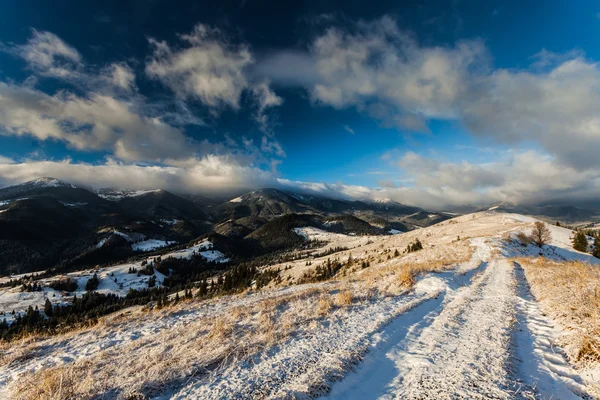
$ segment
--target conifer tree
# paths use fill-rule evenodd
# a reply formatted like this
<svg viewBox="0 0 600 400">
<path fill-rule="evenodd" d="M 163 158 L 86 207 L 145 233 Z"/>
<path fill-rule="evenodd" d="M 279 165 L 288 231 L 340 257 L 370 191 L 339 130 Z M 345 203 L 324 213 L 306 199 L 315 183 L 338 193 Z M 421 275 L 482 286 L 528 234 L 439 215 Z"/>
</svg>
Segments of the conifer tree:
<svg viewBox="0 0 600 400">
<path fill-rule="evenodd" d="M 576 250 L 583 252 L 587 252 L 588 246 L 588 244 L 587 237 L 583 231 L 577 231 L 574 236 L 573 241 L 573 248 Z"/>
<path fill-rule="evenodd" d="M 53 307 L 49 299 L 46 299 L 44 307 L 44 312 L 48 317 L 52 317 L 53 313 Z"/>
<path fill-rule="evenodd" d="M 594 248 L 592 254 L 592 255 L 597 258 L 600 258 L 600 238 L 597 236 L 596 235 L 594 242 Z"/>
<path fill-rule="evenodd" d="M 85 287 L 87 291 L 91 291 L 96 290 L 99 285 L 99 280 L 96 273 L 94 273 L 93 277 L 88 280 Z"/>
</svg>

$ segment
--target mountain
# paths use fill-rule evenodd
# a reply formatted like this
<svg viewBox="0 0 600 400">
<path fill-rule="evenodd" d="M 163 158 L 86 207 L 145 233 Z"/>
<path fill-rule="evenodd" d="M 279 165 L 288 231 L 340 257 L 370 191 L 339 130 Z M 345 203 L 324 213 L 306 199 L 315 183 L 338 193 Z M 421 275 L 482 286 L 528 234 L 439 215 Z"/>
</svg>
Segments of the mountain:
<svg viewBox="0 0 600 400">
<path fill-rule="evenodd" d="M 567 204 L 548 204 L 522 205 L 503 202 L 505 203 L 496 203 L 482 209 L 483 210 L 531 215 L 551 222 L 558 221 L 569 223 L 586 223 L 600 220 L 600 212 L 596 210 L 586 208 L 582 208 Z"/>
<path fill-rule="evenodd" d="M 190 201 L 182 198 L 164 190 L 153 190 L 131 196 L 124 196 L 118 203 L 121 208 L 129 214 L 138 216 L 142 218 L 176 218 L 200 221 L 205 221 L 208 217 L 197 205 Z"/>
<path fill-rule="evenodd" d="M 104 190 L 96 193 L 54 178 L 42 178 L 0 190 L 0 273 L 38 270 L 61 265 L 66 268 L 75 268 L 104 262 L 115 261 L 134 255 L 134 243 L 146 240 L 157 240 L 162 243 L 187 242 L 213 229 L 207 215 L 191 201 L 162 190 L 144 191 L 124 191 Z"/>
<path fill-rule="evenodd" d="M 387 199 L 368 201 L 351 201 L 297 193 L 268 188 L 250 192 L 222 203 L 201 195 L 178 195 L 161 189 L 150 190 L 101 189 L 93 191 L 53 178 L 47 177 L 0 189 L 0 273 L 19 273 L 51 268 L 59 268 L 64 271 L 115 262 L 152 250 L 156 247 L 187 243 L 207 234 L 212 235 L 230 254 L 245 257 L 294 247 L 304 242 L 293 231 L 294 227 L 311 226 L 333 232 L 356 235 L 384 235 L 431 225 L 449 217 L 445 214 L 433 213 Z"/>
<path fill-rule="evenodd" d="M 428 226 L 441 221 L 451 216 L 441 213 L 431 213 L 417 207 L 409 206 L 387 199 L 376 200 L 371 202 L 342 200 L 283 191 L 276 189 L 261 189 L 243 195 L 217 206 L 213 210 L 213 219 L 221 226 L 225 226 L 223 234 L 230 234 L 238 232 L 247 232 L 240 227 L 247 227 L 248 219 L 254 223 L 265 221 L 290 213 L 302 213 L 329 216 L 352 215 L 366 221 L 376 221 L 374 226 L 379 228 L 396 229 L 404 231 L 418 227 Z M 423 213 L 430 218 L 419 218 L 419 213 Z"/>
</svg>

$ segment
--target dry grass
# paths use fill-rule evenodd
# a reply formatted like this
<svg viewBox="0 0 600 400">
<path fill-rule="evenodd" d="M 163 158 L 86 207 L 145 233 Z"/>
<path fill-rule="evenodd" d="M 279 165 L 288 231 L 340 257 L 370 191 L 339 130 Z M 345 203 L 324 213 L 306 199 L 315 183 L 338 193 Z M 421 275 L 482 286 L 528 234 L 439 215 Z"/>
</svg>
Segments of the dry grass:
<svg viewBox="0 0 600 400">
<path fill-rule="evenodd" d="M 193 376 L 202 375 L 241 358 L 245 358 L 265 348 L 281 343 L 302 327 L 318 326 L 318 320 L 329 314 L 333 308 L 331 297 L 327 291 L 312 288 L 307 290 L 261 300 L 244 307 L 226 308 L 217 316 L 199 318 L 193 322 L 175 327 L 117 346 L 112 347 L 66 366 L 55 366 L 24 375 L 10 385 L 11 398 L 22 400 L 37 399 L 74 399 L 101 398 L 105 396 L 130 399 L 160 393 L 162 387 L 177 385 Z M 166 315 L 197 306 L 191 302 L 186 305 L 162 310 L 156 314 Z M 110 326 L 111 332 L 117 332 L 128 324 L 119 317 L 118 322 Z M 30 344 L 24 347 L 30 352 L 36 352 L 36 346 Z M 25 356 L 23 352 L 16 351 L 11 358 Z"/>
<path fill-rule="evenodd" d="M 385 261 L 380 265 L 350 273 L 338 282 L 325 283 L 312 288 L 283 295 L 268 295 L 255 302 L 233 307 L 224 306 L 220 314 L 197 318 L 193 321 L 111 347 L 65 366 L 56 366 L 23 375 L 28 377 L 13 382 L 10 387 L 13 397 L 23 399 L 101 398 L 110 392 L 112 397 L 126 398 L 143 394 L 147 396 L 158 394 L 166 386 L 177 386 L 191 377 L 204 375 L 238 359 L 247 357 L 270 346 L 278 344 L 303 329 L 318 329 L 323 318 L 335 318 L 338 312 L 360 301 L 392 293 L 399 294 L 406 292 L 415 282 L 419 274 L 447 269 L 471 257 L 469 247 L 461 244 L 450 249 L 439 246 L 406 256 Z M 104 336 L 104 332 L 117 333 L 152 323 L 152 319 L 165 318 L 179 312 L 189 312 L 200 306 L 200 301 L 193 299 L 162 310 L 143 313 L 119 314 L 101 320 L 99 326 L 52 339 L 58 348 L 74 338 L 85 337 L 91 344 L 95 335 Z M 7 358 L 35 356 L 38 347 L 45 346 L 48 342 L 29 342 L 22 353 L 11 351 Z M 204 302 L 214 304 L 226 304 L 234 298 L 244 298 L 240 295 Z M 378 248 L 368 260 L 374 261 L 382 253 Z M 68 392 L 62 389 L 61 382 L 72 382 Z M 334 295 L 330 295 L 335 290 L 340 290 Z"/>
<path fill-rule="evenodd" d="M 341 291 L 337 294 L 335 298 L 335 302 L 336 306 L 347 306 L 352 304 L 354 298 L 353 294 L 351 290 L 346 289 Z"/>
<path fill-rule="evenodd" d="M 569 333 L 563 339 L 566 351 L 571 361 L 581 366 L 600 365 L 600 267 L 579 262 L 557 263 L 545 259 L 527 260 L 519 261 L 525 272 L 527 280 L 535 297 L 542 305 L 543 309 L 566 328 Z"/>
<path fill-rule="evenodd" d="M 406 287 L 412 287 L 416 282 L 416 271 L 410 266 L 407 267 L 402 269 L 397 275 L 397 280 L 400 285 Z"/>
<path fill-rule="evenodd" d="M 89 377 L 82 380 L 80 378 L 71 367 L 63 367 L 44 370 L 35 376 L 25 377 L 18 390 L 14 395 L 14 399 L 23 400 L 68 400 L 89 397 L 90 393 L 87 389 L 90 385 Z"/>
<path fill-rule="evenodd" d="M 317 305 L 317 310 L 316 308 L 317 315 L 322 316 L 326 316 L 329 312 L 332 307 L 331 300 L 330 302 L 329 296 L 326 295 L 322 295 L 319 299 Z"/>
</svg>

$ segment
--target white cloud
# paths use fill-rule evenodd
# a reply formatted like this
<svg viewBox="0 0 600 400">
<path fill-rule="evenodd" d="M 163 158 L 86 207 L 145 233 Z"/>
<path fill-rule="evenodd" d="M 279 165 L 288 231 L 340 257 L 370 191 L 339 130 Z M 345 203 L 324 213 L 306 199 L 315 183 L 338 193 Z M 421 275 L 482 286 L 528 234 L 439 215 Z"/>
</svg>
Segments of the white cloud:
<svg viewBox="0 0 600 400">
<path fill-rule="evenodd" d="M 16 162 L 12 159 L 8 157 L 2 156 L 0 156 L 0 164 L 12 164 Z"/>
<path fill-rule="evenodd" d="M 468 78 L 470 70 L 486 59 L 487 53 L 483 42 L 476 40 L 459 42 L 454 48 L 420 46 L 412 36 L 399 30 L 394 21 L 388 16 L 376 21 L 357 23 L 353 30 L 331 28 L 315 39 L 309 50 L 316 63 L 318 79 L 308 88 L 314 101 L 337 108 L 355 107 L 366 112 L 391 126 L 414 130 L 424 130 L 424 121 L 431 118 L 454 119 L 457 113 L 454 105 L 468 87 L 463 84 Z"/>
<path fill-rule="evenodd" d="M 600 170 L 591 170 L 583 172 L 562 163 L 553 156 L 535 151 L 509 153 L 503 158 L 496 162 L 484 164 L 472 164 L 465 161 L 458 163 L 447 163 L 408 152 L 397 163 L 404 171 L 406 176 L 414 177 L 415 185 L 386 192 L 386 196 L 408 203 L 434 208 L 456 207 L 464 205 L 485 205 L 498 201 L 503 201 L 521 204 L 531 204 L 543 201 L 564 201 L 575 202 L 597 198 L 600 188 Z"/>
<path fill-rule="evenodd" d="M 352 128 L 347 125 L 345 125 L 343 126 L 344 130 L 345 130 L 353 135 L 355 134 L 355 132 Z"/>
<path fill-rule="evenodd" d="M 82 58 L 80 53 L 57 36 L 49 32 L 34 30 L 32 32 L 32 36 L 26 44 L 10 47 L 3 46 L 7 50 L 23 58 L 28 64 L 30 68 L 39 73 L 44 75 L 65 78 L 76 72 L 74 71 L 82 65 Z"/>
<path fill-rule="evenodd" d="M 299 84 L 306 88 L 315 103 L 340 109 L 352 107 L 380 121 L 384 126 L 429 133 L 428 121 L 435 120 L 456 121 L 473 134 L 511 145 L 534 142 L 563 163 L 581 169 L 600 168 L 600 119 L 597 112 L 600 107 L 600 64 L 585 58 L 582 51 L 571 51 L 561 54 L 553 53 L 544 49 L 533 57 L 530 67 L 518 69 L 494 69 L 484 42 L 477 39 L 460 41 L 450 47 L 423 45 L 410 33 L 400 30 L 392 18 L 384 17 L 378 20 L 330 27 L 316 36 L 305 53 L 287 51 L 268 54 L 257 63 L 256 70 L 273 75 L 272 80 L 279 84 Z M 298 81 L 286 74 L 300 60 L 311 72 Z"/>
<path fill-rule="evenodd" d="M 85 97 L 80 97 L 73 94 L 61 93 L 51 96 L 37 90 L 8 84 L 0 82 L 0 133 L 19 136 L 31 135 L 41 140 L 60 140 L 78 150 L 111 150 L 116 157 L 126 160 L 140 160 L 155 161 L 170 157 L 175 158 L 190 155 L 190 148 L 184 133 L 162 122 L 158 119 L 141 115 L 134 104 L 106 95 L 92 93 Z"/>
<path fill-rule="evenodd" d="M 31 161 L 15 164 L 0 164 L 0 182 L 7 184 L 14 184 L 44 176 L 50 176 L 83 186 L 143 189 L 152 189 L 161 188 L 177 192 L 194 192 L 226 194 L 272 185 L 275 181 L 271 172 L 253 167 L 241 165 L 231 158 L 226 156 L 207 155 L 201 158 L 188 160 L 187 166 L 149 166 L 121 163 L 111 160 L 99 165 L 80 163 L 75 163 L 69 160 L 57 162 L 53 161 Z"/>
<path fill-rule="evenodd" d="M 116 87 L 120 88 L 127 91 L 131 91 L 135 89 L 135 75 L 132 69 L 127 64 L 123 63 L 114 63 L 109 66 L 105 72 L 105 78 L 109 82 Z"/>
<path fill-rule="evenodd" d="M 283 99 L 276 94 L 269 86 L 269 82 L 265 81 L 255 85 L 251 89 L 252 96 L 256 104 L 257 109 L 255 114 L 255 118 L 262 132 L 270 136 L 273 134 L 273 120 L 267 113 L 269 109 L 283 105 Z"/>
<path fill-rule="evenodd" d="M 116 90 L 128 92 L 135 89 L 135 75 L 131 67 L 124 62 L 111 64 L 98 70 L 88 67 L 85 63 L 81 54 L 74 48 L 53 33 L 33 29 L 31 38 L 24 45 L 12 45 L 0 44 L 0 49 L 23 59 L 34 73 L 42 77 L 54 78 L 73 84 L 85 90 L 93 90 L 97 92 L 110 93 Z M 36 79 L 34 76 L 27 79 Z"/>
<path fill-rule="evenodd" d="M 238 110 L 241 94 L 249 85 L 243 70 L 255 61 L 247 45 L 231 45 L 219 30 L 199 23 L 190 34 L 179 36 L 188 46 L 184 48 L 175 48 L 163 41 L 149 39 L 154 48 L 153 54 L 146 66 L 146 73 L 150 77 L 158 80 L 174 92 L 180 99 L 195 99 L 212 108 L 218 109 L 226 106 Z"/>
</svg>

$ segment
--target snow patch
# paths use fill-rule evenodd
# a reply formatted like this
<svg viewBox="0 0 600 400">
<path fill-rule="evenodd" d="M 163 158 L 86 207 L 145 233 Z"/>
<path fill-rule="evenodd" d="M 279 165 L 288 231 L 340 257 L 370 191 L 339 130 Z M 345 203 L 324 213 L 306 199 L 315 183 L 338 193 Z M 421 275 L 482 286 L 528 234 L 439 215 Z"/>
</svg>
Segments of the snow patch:
<svg viewBox="0 0 600 400">
<path fill-rule="evenodd" d="M 149 239 L 144 241 L 132 244 L 132 250 L 145 252 L 172 245 L 177 242 L 173 241 L 168 241 L 153 239 Z"/>
</svg>

